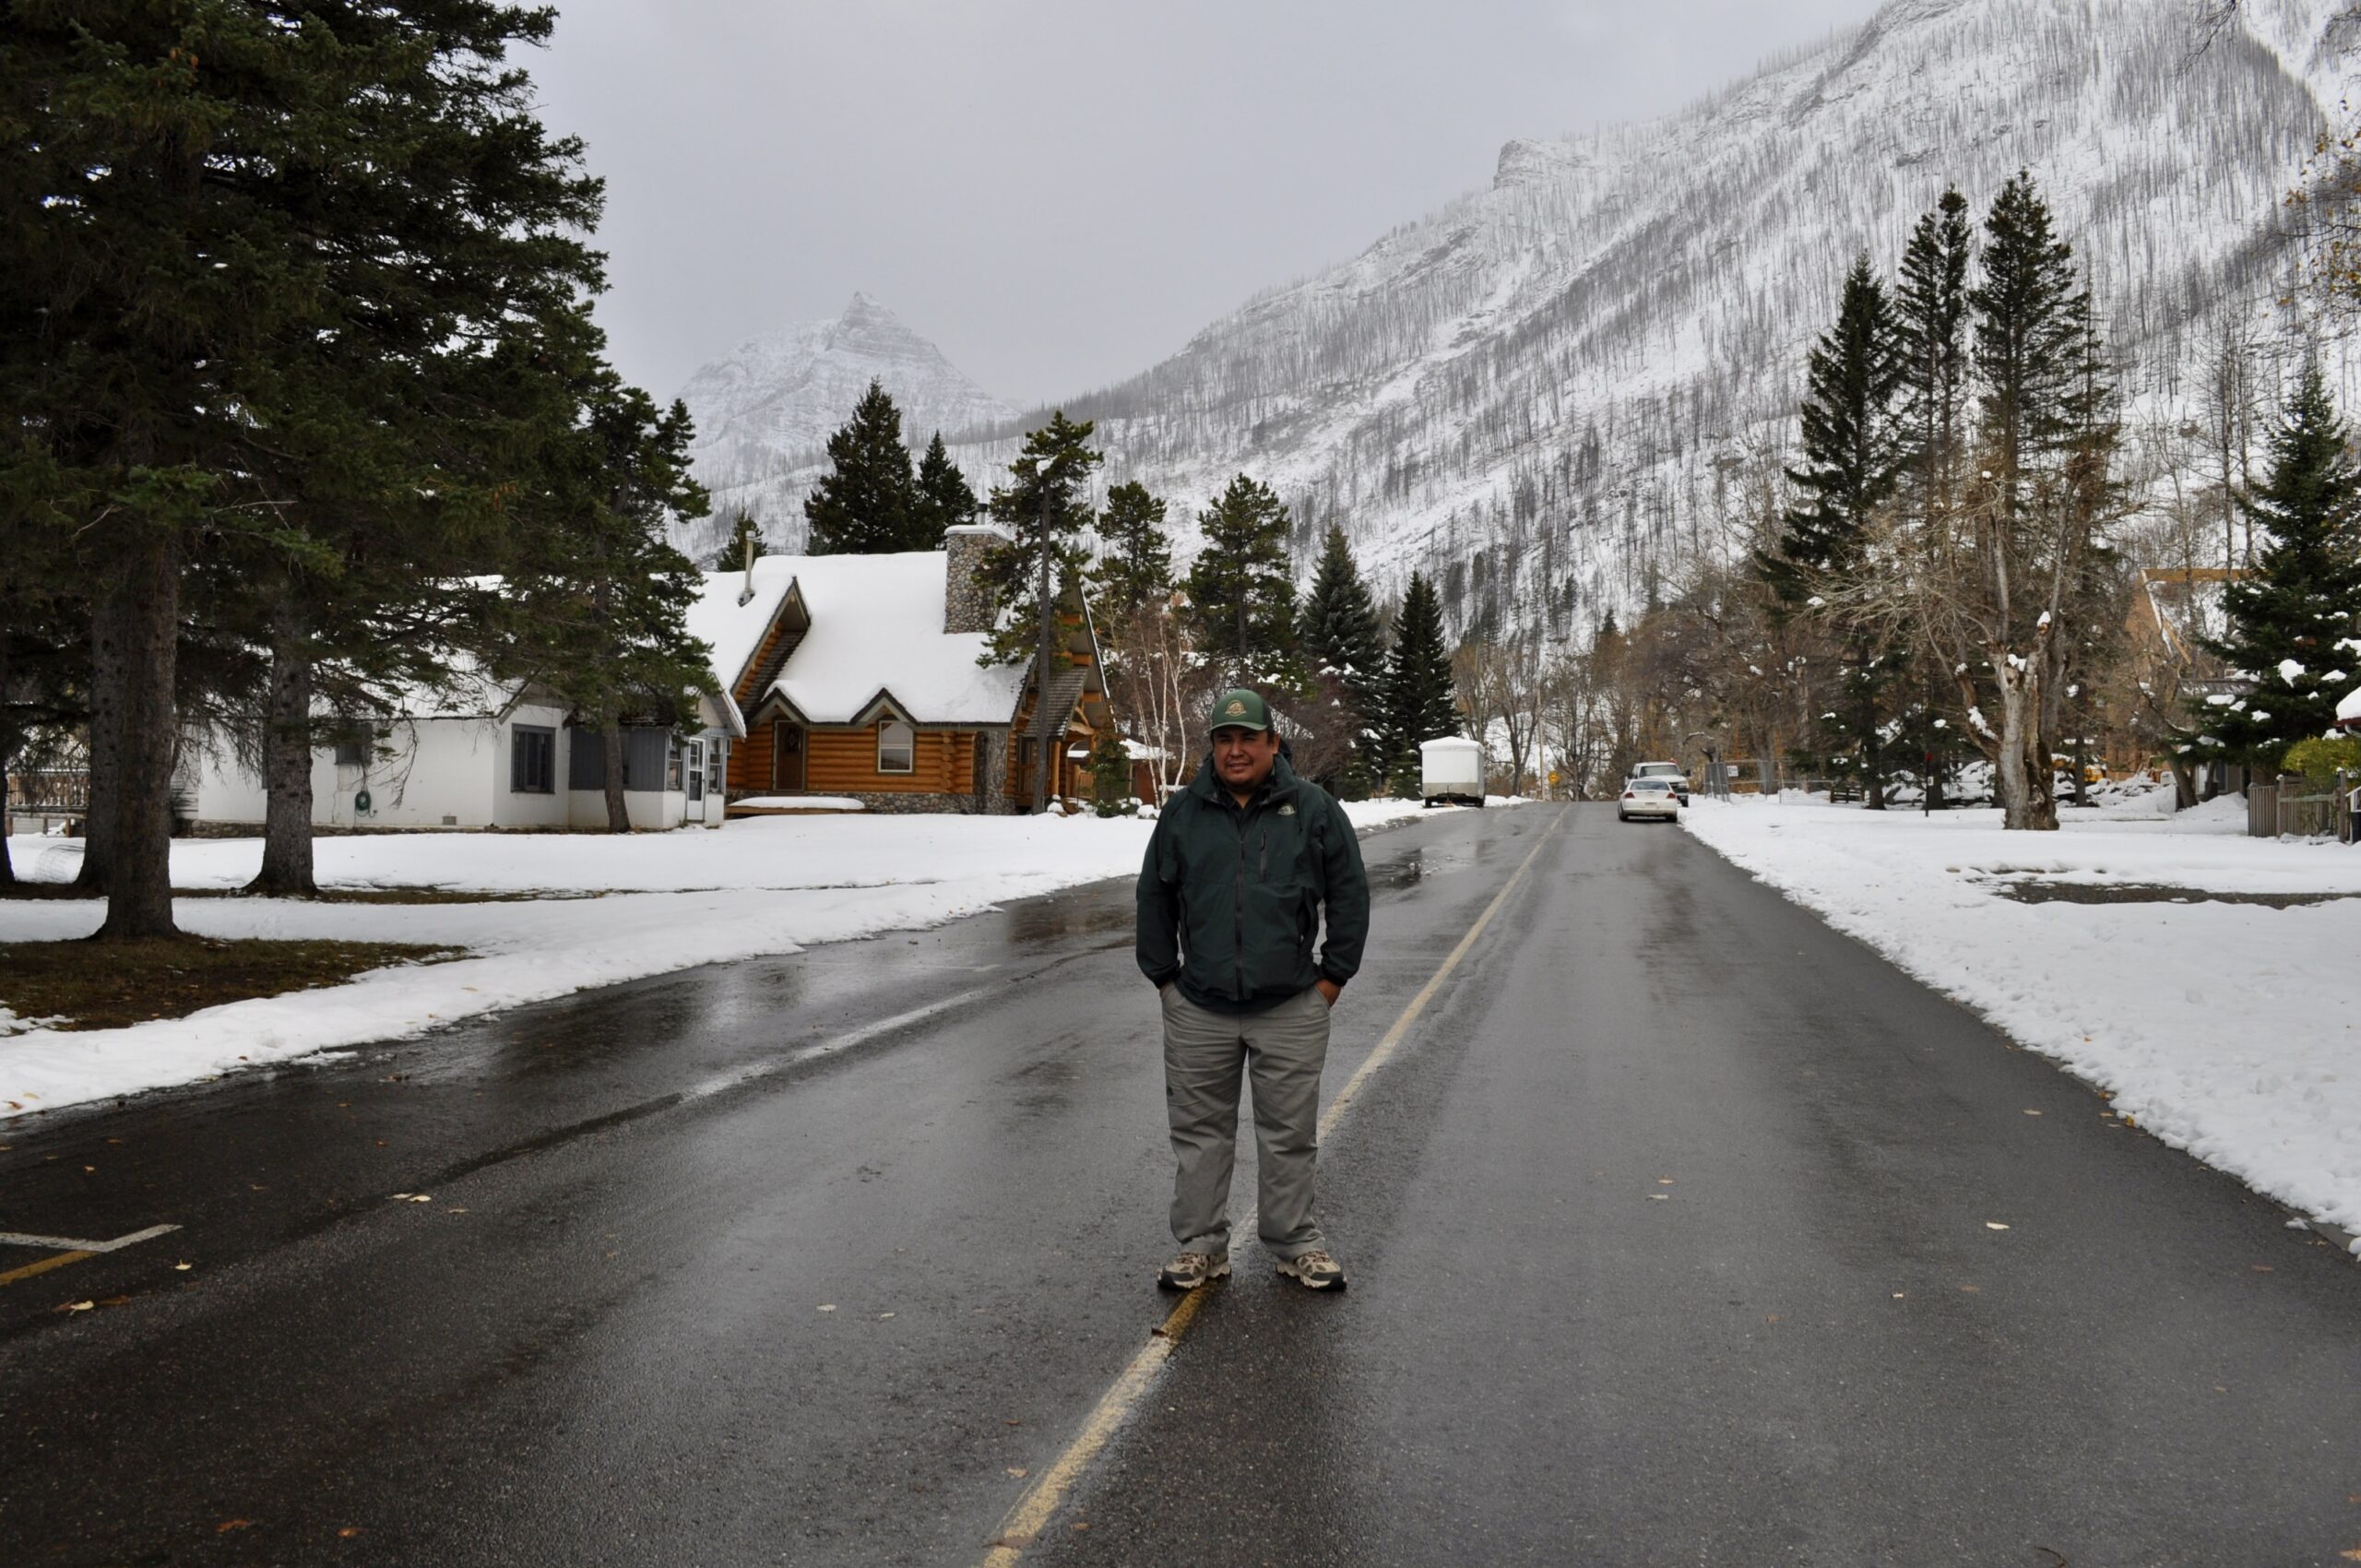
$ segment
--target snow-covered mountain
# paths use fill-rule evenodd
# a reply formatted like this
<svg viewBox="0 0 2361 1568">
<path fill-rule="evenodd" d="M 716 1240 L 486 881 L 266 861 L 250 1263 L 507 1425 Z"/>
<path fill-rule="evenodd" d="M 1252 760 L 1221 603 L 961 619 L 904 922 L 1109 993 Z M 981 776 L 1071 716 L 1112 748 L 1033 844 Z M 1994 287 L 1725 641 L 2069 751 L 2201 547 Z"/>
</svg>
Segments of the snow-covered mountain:
<svg viewBox="0 0 2361 1568">
<path fill-rule="evenodd" d="M 1642 595 L 1687 552 L 1723 549 L 1748 479 L 1772 469 L 1791 435 L 1806 348 L 1832 315 L 1842 272 L 1860 250 L 1890 270 L 1911 225 L 1955 182 L 1978 216 L 2011 173 L 2030 169 L 2091 276 L 2138 415 L 2165 429 L 2198 398 L 2204 359 L 2228 327 L 2269 338 L 2296 259 L 2282 205 L 2348 85 L 2331 24 L 2346 0 L 2246 0 L 2228 29 L 2208 38 L 2189 0 L 1894 0 L 1865 25 L 1660 121 L 1565 140 L 1510 141 L 1489 185 L 1388 234 L 1353 260 L 1253 299 L 1139 377 L 1062 403 L 1072 415 L 1097 418 L 1111 481 L 1139 477 L 1189 515 L 1240 469 L 1275 484 L 1296 512 L 1307 568 L 1318 532 L 1337 519 L 1381 585 L 1397 586 L 1415 566 L 1437 575 L 1456 624 L 1489 613 L 1564 633 Z M 988 481 L 1014 451 L 1006 435 L 957 449 L 970 477 Z"/>
<path fill-rule="evenodd" d="M 690 541 L 696 554 L 706 553 L 712 533 L 725 535 L 741 506 L 753 512 L 776 540 L 801 539 L 800 496 L 814 466 L 825 462 L 825 442 L 844 422 L 873 377 L 903 410 L 905 439 L 918 450 L 939 430 L 947 439 L 1015 420 L 1018 410 L 990 395 L 877 302 L 857 292 L 840 316 L 756 337 L 698 369 L 679 393 L 695 420 L 694 472 L 713 493 L 713 517 Z"/>
</svg>

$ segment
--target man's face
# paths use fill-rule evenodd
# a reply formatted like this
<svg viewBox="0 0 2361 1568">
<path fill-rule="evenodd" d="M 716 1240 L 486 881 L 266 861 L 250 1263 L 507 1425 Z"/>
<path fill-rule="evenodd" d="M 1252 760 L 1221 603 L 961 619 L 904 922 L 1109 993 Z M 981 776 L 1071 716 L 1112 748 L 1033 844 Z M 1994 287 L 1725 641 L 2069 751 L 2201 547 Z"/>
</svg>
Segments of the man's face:
<svg viewBox="0 0 2361 1568">
<path fill-rule="evenodd" d="M 1269 776 L 1278 753 L 1278 738 L 1275 731 L 1226 725 L 1211 733 L 1216 773 L 1226 787 L 1238 792 L 1252 792 Z"/>
</svg>

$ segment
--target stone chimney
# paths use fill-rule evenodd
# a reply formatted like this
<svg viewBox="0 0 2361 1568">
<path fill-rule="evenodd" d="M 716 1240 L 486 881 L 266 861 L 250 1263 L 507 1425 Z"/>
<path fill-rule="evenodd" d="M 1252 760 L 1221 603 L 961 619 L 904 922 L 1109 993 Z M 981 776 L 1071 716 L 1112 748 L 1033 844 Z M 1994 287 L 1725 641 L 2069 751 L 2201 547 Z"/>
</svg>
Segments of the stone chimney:
<svg viewBox="0 0 2361 1568">
<path fill-rule="evenodd" d="M 981 578 L 982 562 L 991 549 L 1013 542 L 1012 537 L 995 524 L 954 525 L 945 531 L 946 571 L 944 631 L 951 634 L 979 633 L 992 630 L 996 610 L 989 589 Z"/>
</svg>

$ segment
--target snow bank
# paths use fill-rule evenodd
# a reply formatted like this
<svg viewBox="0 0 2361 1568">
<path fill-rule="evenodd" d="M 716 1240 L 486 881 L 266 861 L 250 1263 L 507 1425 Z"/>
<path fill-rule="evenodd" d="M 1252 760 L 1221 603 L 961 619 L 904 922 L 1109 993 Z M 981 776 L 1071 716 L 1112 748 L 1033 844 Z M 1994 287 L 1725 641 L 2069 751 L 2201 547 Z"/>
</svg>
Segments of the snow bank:
<svg viewBox="0 0 2361 1568">
<path fill-rule="evenodd" d="M 326 889 L 415 887 L 527 897 L 511 901 L 402 905 L 206 897 L 175 900 L 181 928 L 211 938 L 318 938 L 457 945 L 472 956 L 454 962 L 374 970 L 342 985 L 243 1002 L 120 1029 L 66 1032 L 0 1010 L 0 1118 L 184 1083 L 329 1048 L 418 1035 L 469 1016 L 703 964 L 796 952 L 807 944 L 934 925 L 1011 900 L 1137 870 L 1153 821 L 1082 815 L 1068 818 L 931 815 L 784 817 L 737 821 L 724 829 L 632 835 L 424 834 L 324 837 L 314 847 L 318 881 Z M 172 862 L 175 887 L 196 890 L 242 886 L 259 869 L 260 840 L 176 840 Z M 77 938 L 94 932 L 104 912 L 96 901 L 0 900 L 0 942 Z M 80 860 L 78 841 L 19 837 L 8 844 L 19 875 L 30 881 L 70 881 Z M 1346 812 L 1362 830 L 1420 814 L 1416 802 L 1348 802 Z"/>
<path fill-rule="evenodd" d="M 2361 944 L 2361 853 L 2340 846 L 2246 839 L 2241 800 L 2167 818 L 2138 812 L 2071 814 L 2058 834 L 2002 833 L 1998 811 L 1875 814 L 1793 798 L 1726 803 L 1701 800 L 1685 819 L 1690 831 L 1740 866 L 2101 1088 L 2142 1128 L 2311 1215 L 2361 1231 L 2361 1007 L 2350 971 Z M 2353 896 L 2292 908 L 2204 899 L 2204 894 Z M 2069 897 L 2030 903 L 2013 896 L 2060 889 Z"/>
</svg>

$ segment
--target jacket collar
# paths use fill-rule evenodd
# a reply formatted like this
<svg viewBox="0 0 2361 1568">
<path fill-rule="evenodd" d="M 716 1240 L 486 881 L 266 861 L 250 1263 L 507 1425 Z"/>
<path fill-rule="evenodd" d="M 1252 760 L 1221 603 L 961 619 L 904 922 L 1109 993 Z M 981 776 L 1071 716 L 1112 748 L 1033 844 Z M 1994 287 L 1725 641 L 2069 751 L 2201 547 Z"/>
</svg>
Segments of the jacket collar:
<svg viewBox="0 0 2361 1568">
<path fill-rule="evenodd" d="M 1299 780 L 1286 756 L 1275 758 L 1272 772 L 1249 803 L 1249 810 L 1261 803 L 1278 802 L 1291 797 L 1296 791 Z M 1208 751 L 1189 788 L 1190 792 L 1216 806 L 1234 806 L 1234 800 L 1215 772 L 1212 757 Z"/>
</svg>

